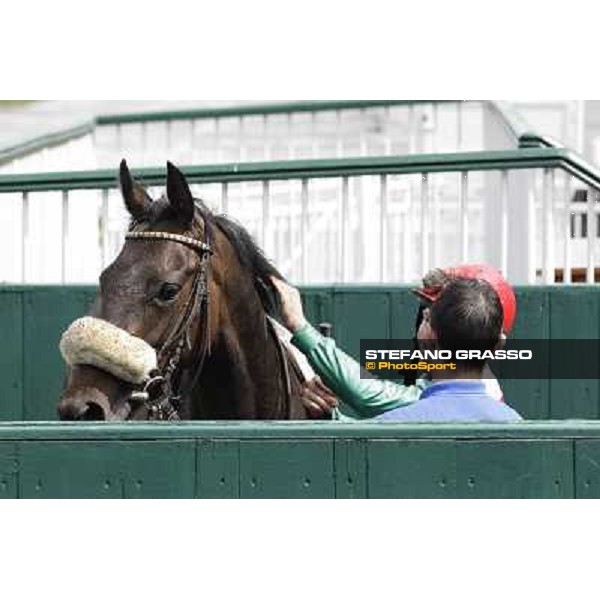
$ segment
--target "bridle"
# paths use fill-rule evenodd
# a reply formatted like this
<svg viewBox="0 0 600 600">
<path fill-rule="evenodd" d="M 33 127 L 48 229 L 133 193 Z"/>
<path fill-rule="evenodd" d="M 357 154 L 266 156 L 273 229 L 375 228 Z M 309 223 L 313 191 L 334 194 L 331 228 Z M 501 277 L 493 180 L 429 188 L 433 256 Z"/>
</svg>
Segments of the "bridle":
<svg viewBox="0 0 600 600">
<path fill-rule="evenodd" d="M 124 238 L 129 240 L 170 241 L 185 245 L 198 253 L 200 260 L 200 265 L 194 276 L 191 291 L 178 321 L 170 331 L 157 351 L 157 369 L 152 372 L 141 388 L 133 391 L 129 397 L 132 404 L 144 404 L 151 420 L 180 420 L 181 401 L 185 394 L 181 389 L 182 371 L 179 366 L 184 347 L 191 349 L 191 329 L 197 306 L 202 329 L 199 344 L 191 363 L 194 374 L 186 392 L 194 389 L 201 374 L 206 357 L 210 354 L 209 291 L 210 272 L 211 238 L 207 220 L 203 217 L 205 242 L 189 236 L 159 231 L 135 231 L 135 222 Z"/>
</svg>

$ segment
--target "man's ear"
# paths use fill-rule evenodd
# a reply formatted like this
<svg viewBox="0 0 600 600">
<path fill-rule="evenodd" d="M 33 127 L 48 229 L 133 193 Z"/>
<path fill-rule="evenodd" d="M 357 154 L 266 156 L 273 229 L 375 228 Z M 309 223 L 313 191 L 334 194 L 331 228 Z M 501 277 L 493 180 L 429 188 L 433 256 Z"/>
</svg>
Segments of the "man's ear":
<svg viewBox="0 0 600 600">
<path fill-rule="evenodd" d="M 150 209 L 152 200 L 144 188 L 133 179 L 124 158 L 120 164 L 119 178 L 121 191 L 127 210 L 136 221 L 142 221 Z"/>
<path fill-rule="evenodd" d="M 171 205 L 175 211 L 180 221 L 186 226 L 191 226 L 194 215 L 194 201 L 185 177 L 182 172 L 171 163 L 167 161 L 167 197 Z"/>
<path fill-rule="evenodd" d="M 499 337 L 498 341 L 495 347 L 494 346 L 494 351 L 497 350 L 501 350 L 505 348 L 506 344 L 506 335 L 502 332 Z"/>
</svg>

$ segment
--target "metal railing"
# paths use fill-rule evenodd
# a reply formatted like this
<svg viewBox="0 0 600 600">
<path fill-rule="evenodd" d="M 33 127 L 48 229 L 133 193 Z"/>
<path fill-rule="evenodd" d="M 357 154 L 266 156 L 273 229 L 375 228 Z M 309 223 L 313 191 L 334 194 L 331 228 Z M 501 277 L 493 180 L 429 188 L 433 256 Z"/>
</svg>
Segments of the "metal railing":
<svg viewBox="0 0 600 600">
<path fill-rule="evenodd" d="M 593 283 L 597 259 L 600 173 L 569 150 L 559 148 L 529 148 L 517 150 L 391 157 L 272 162 L 187 167 L 183 169 L 195 195 L 204 199 L 210 207 L 242 221 L 285 274 L 298 283 L 413 282 L 428 268 L 463 261 L 486 261 L 500 268 L 515 283 L 572 282 L 575 267 L 585 269 L 585 281 Z M 0 176 L 0 205 L 9 227 L 4 229 L 3 244 L 10 246 L 0 267 L 0 280 L 27 283 L 95 282 L 101 270 L 114 258 L 122 243 L 127 219 L 117 187 L 115 170 L 99 171 Z M 135 175 L 156 195 L 165 182 L 164 168 L 134 170 Z M 585 201 L 573 202 L 574 194 L 585 191 Z M 581 238 L 583 218 L 585 214 L 586 238 Z"/>
<path fill-rule="evenodd" d="M 184 164 L 207 164 L 256 161 L 332 158 L 504 149 L 518 148 L 518 136 L 501 108 L 489 101 L 368 100 L 303 102 L 193 110 L 99 116 L 95 120 L 80 127 L 54 136 L 62 144 L 45 137 L 7 150 L 0 155 L 0 172 L 9 173 L 46 171 L 111 168 L 125 155 L 132 164 L 142 167 L 162 165 L 167 159 Z"/>
</svg>

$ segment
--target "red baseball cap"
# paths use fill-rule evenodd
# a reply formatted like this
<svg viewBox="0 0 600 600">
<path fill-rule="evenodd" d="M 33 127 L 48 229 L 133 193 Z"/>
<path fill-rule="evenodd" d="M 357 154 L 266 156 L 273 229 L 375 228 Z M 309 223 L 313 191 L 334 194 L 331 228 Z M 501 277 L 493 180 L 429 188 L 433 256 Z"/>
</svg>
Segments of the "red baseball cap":
<svg viewBox="0 0 600 600">
<path fill-rule="evenodd" d="M 413 292 L 426 301 L 431 303 L 435 302 L 446 285 L 453 279 L 476 279 L 485 281 L 494 289 L 498 296 L 503 309 L 503 331 L 508 334 L 513 327 L 516 317 L 517 307 L 515 295 L 513 289 L 499 271 L 487 265 L 479 264 L 465 264 L 443 269 L 437 269 L 427 274 L 424 280 L 424 286 L 413 290 Z"/>
</svg>

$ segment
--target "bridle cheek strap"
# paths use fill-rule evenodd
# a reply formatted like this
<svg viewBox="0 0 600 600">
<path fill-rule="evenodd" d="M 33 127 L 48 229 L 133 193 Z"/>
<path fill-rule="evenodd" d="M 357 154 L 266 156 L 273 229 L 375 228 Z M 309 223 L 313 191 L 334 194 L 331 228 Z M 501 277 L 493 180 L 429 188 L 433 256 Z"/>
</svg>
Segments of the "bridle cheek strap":
<svg viewBox="0 0 600 600">
<path fill-rule="evenodd" d="M 205 242 L 183 235 L 165 232 L 145 231 L 131 231 L 126 234 L 125 239 L 136 240 L 170 241 L 182 244 L 198 252 L 200 256 L 200 266 L 195 276 L 190 295 L 183 310 L 182 317 L 166 338 L 158 352 L 158 375 L 148 382 L 142 391 L 132 393 L 132 399 L 145 402 L 152 418 L 159 420 L 179 420 L 180 416 L 174 405 L 179 405 L 183 394 L 178 388 L 181 381 L 181 375 L 176 385 L 173 380 L 178 370 L 184 344 L 191 345 L 190 338 L 191 327 L 196 307 L 198 307 L 199 318 L 203 328 L 198 351 L 192 360 L 191 367 L 194 371 L 192 382 L 188 387 L 189 393 L 193 390 L 201 374 L 206 357 L 210 354 L 210 319 L 209 297 L 210 265 L 209 258 L 213 253 L 210 243 L 210 231 L 204 219 Z"/>
</svg>

